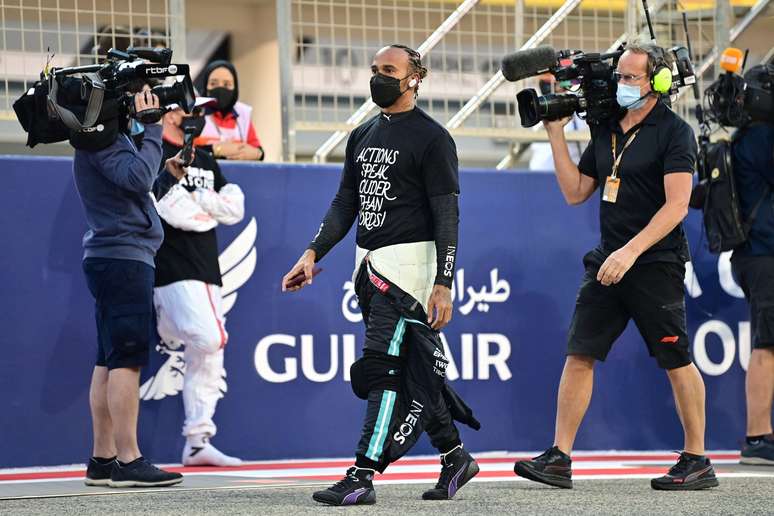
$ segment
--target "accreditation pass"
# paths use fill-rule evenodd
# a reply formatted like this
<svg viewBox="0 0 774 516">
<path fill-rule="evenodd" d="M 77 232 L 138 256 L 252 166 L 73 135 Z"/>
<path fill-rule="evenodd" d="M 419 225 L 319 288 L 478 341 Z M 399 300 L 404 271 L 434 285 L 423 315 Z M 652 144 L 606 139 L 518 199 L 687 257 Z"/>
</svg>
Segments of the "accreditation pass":
<svg viewBox="0 0 774 516">
<path fill-rule="evenodd" d="M 619 189 L 620 185 L 620 178 L 613 176 L 608 176 L 604 187 L 602 199 L 607 202 L 616 203 Z"/>
</svg>

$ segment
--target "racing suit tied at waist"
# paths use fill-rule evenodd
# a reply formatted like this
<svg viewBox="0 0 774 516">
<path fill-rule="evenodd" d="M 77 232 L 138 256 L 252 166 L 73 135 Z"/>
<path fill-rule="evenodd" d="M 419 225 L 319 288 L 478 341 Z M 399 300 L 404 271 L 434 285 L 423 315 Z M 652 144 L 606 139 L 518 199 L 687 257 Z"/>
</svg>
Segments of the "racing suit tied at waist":
<svg viewBox="0 0 774 516">
<path fill-rule="evenodd" d="M 389 283 L 394 284 L 404 292 L 410 295 L 420 303 L 427 314 L 428 308 L 427 304 L 431 295 L 437 271 L 436 249 L 434 240 L 421 242 L 397 244 L 380 248 L 375 250 L 367 250 L 357 246 L 356 251 L 356 261 L 352 279 L 354 284 L 364 259 L 368 257 L 369 266 Z"/>
</svg>

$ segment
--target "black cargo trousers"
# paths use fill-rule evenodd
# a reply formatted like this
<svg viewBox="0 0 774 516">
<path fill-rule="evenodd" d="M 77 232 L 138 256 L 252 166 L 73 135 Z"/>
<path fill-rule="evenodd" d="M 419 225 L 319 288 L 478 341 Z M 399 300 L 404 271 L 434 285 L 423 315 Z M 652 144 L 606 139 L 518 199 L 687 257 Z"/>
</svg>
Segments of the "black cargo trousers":
<svg viewBox="0 0 774 516">
<path fill-rule="evenodd" d="M 423 431 L 427 432 L 433 446 L 441 453 L 446 453 L 462 443 L 453 419 L 461 421 L 476 429 L 480 428 L 471 411 L 445 382 L 445 372 L 448 364 L 438 332 L 426 324 L 427 316 L 421 304 L 380 275 L 364 260 L 355 282 L 355 288 L 366 328 L 363 356 L 351 367 L 352 388 L 359 397 L 368 401 L 365 419 L 356 454 L 356 466 L 383 471 L 411 449 Z"/>
</svg>

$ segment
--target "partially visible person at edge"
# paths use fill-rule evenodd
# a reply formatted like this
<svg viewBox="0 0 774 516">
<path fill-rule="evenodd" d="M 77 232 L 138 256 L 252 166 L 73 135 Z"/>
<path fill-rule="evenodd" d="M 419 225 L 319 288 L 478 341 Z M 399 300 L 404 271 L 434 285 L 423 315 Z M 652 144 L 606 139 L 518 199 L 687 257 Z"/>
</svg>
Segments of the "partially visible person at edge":
<svg viewBox="0 0 774 516">
<path fill-rule="evenodd" d="M 195 144 L 204 150 L 210 151 L 218 159 L 264 161 L 265 153 L 252 122 L 252 107 L 238 100 L 239 92 L 237 72 L 233 64 L 224 60 L 218 60 L 209 64 L 204 73 L 205 97 L 215 98 L 218 106 L 207 110 L 206 123 L 201 135 L 195 140 Z"/>
<path fill-rule="evenodd" d="M 734 134 L 733 155 L 733 166 L 744 221 L 752 222 L 747 242 L 733 251 L 731 262 L 733 272 L 750 306 L 750 317 L 753 347 L 746 376 L 747 429 L 740 460 L 742 464 L 774 465 L 774 435 L 772 431 L 772 404 L 774 396 L 774 122 L 758 122 L 740 129 Z M 746 82 L 760 87 L 768 81 L 769 73 L 764 65 L 753 67 L 744 74 Z"/>
</svg>

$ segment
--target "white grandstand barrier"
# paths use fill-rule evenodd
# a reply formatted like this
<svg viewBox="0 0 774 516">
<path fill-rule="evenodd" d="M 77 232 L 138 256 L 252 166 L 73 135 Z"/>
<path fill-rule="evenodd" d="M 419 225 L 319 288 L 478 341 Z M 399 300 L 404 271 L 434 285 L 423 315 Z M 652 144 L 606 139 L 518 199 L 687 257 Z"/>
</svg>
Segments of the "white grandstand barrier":
<svg viewBox="0 0 774 516">
<path fill-rule="evenodd" d="M 299 156 L 312 156 L 324 140 L 319 138 L 320 132 L 350 131 L 347 121 L 368 97 L 369 65 L 374 52 L 384 44 L 399 42 L 415 47 L 460 5 L 452 0 L 384 0 L 373 2 L 362 0 L 293 0 L 292 23 L 297 50 L 292 70 L 295 116 L 292 121 L 290 134 L 297 135 Z M 424 60 L 431 70 L 421 87 L 419 105 L 441 123 L 446 123 L 499 69 L 501 57 L 519 47 L 544 24 L 563 3 L 559 0 L 486 0 L 480 2 L 445 36 Z M 584 2 L 555 30 L 547 35 L 545 42 L 560 48 L 602 49 L 619 35 L 623 20 L 623 0 L 609 2 Z M 521 138 L 520 128 L 512 127 L 516 112 L 514 91 L 503 88 L 494 93 L 465 123 L 477 134 L 466 142 L 459 142 L 462 156 L 487 156 L 481 150 L 503 145 L 510 137 Z"/>
<path fill-rule="evenodd" d="M 732 27 L 729 33 L 729 44 L 734 42 L 750 25 L 756 17 L 763 13 L 766 8 L 769 4 L 771 0 L 758 0 L 750 9 L 741 20 Z M 700 78 L 706 74 L 714 62 L 718 59 L 721 49 L 715 46 L 706 55 L 699 65 L 694 67 L 697 78 Z M 678 93 L 675 102 L 682 98 L 687 88 Z"/>
<path fill-rule="evenodd" d="M 505 81 L 502 71 L 498 70 L 490 80 L 447 122 L 446 127 L 451 130 L 455 130 L 495 92 Z M 567 0 L 519 50 L 525 50 L 534 48 L 546 38 L 569 14 L 572 10 L 580 4 L 580 0 Z"/>
<path fill-rule="evenodd" d="M 455 27 L 462 17 L 466 15 L 478 2 L 478 0 L 464 0 L 444 21 L 416 50 L 423 57 L 435 47 L 441 40 L 445 36 Z M 315 152 L 314 159 L 317 162 L 325 162 L 328 156 L 346 137 L 351 129 L 361 123 L 376 106 L 369 97 L 347 121 L 347 125 L 350 126 L 348 131 L 340 130 L 335 133 Z"/>
<path fill-rule="evenodd" d="M 289 42 L 292 63 L 288 72 L 293 89 L 283 88 L 285 102 L 294 112 L 288 116 L 287 135 L 295 139 L 299 159 L 330 160 L 332 155 L 341 156 L 343 140 L 354 125 L 372 113 L 373 105 L 368 102 L 369 65 L 376 50 L 386 44 L 397 42 L 416 47 L 462 4 L 458 0 L 290 0 L 291 35 Z M 498 70 L 503 55 L 523 46 L 564 4 L 562 0 L 481 0 L 443 37 L 424 59 L 431 73 L 422 83 L 418 105 L 441 123 L 458 124 L 461 108 L 479 93 Z M 645 33 L 641 0 L 582 0 L 542 41 L 558 49 L 581 49 L 588 52 L 599 52 L 618 47 L 627 37 L 621 34 L 633 25 L 635 32 Z M 530 79 L 506 88 L 496 88 L 467 115 L 463 125 L 452 130 L 456 137 L 466 135 L 458 144 L 462 159 L 491 162 L 487 156 L 501 155 L 512 142 L 537 141 L 544 138 L 540 131 L 533 132 L 534 139 L 526 141 L 519 123 L 515 94 L 519 89 L 536 85 L 537 79 Z M 687 10 L 695 62 L 700 63 L 715 45 L 714 2 L 710 0 L 650 0 L 657 41 L 665 47 L 684 43 L 681 12 Z M 734 23 L 750 9 L 754 0 L 732 0 Z M 686 118 L 694 102 L 684 98 L 675 108 Z"/>
</svg>

